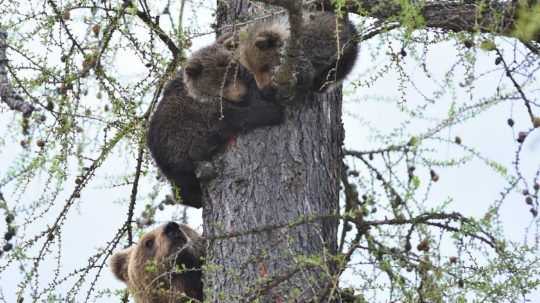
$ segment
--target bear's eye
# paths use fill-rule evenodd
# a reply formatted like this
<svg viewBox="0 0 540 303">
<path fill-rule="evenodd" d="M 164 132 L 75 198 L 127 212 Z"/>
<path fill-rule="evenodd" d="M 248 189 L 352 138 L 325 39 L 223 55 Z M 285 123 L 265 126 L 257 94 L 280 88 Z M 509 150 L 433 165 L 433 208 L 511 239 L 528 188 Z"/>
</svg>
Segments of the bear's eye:
<svg viewBox="0 0 540 303">
<path fill-rule="evenodd" d="M 154 240 L 152 239 L 148 239 L 144 241 L 144 246 L 148 249 L 152 249 L 154 244 Z"/>
</svg>

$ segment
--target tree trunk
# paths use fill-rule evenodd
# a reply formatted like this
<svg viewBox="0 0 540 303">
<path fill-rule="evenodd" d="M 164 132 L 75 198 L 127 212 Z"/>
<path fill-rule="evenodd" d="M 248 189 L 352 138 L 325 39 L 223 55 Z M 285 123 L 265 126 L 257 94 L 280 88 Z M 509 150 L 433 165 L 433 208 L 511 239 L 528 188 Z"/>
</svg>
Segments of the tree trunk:
<svg viewBox="0 0 540 303">
<path fill-rule="evenodd" d="M 238 136 L 236 142 L 228 146 L 225 152 L 215 157 L 212 162 L 217 169 L 217 176 L 203 185 L 205 205 L 203 213 L 205 237 L 210 238 L 204 275 L 205 291 L 205 302 L 250 302 L 257 297 L 262 302 L 304 302 L 322 296 L 333 283 L 331 256 L 335 255 L 337 249 L 336 240 L 338 220 L 329 216 L 338 212 L 340 167 L 342 153 L 343 129 L 341 119 L 341 90 L 335 90 L 325 95 L 309 95 L 303 100 L 298 100 L 285 108 L 285 119 L 281 125 L 257 129 Z M 250 9 L 247 1 L 227 1 L 228 7 L 222 6 L 218 12 L 218 24 Z"/>
</svg>

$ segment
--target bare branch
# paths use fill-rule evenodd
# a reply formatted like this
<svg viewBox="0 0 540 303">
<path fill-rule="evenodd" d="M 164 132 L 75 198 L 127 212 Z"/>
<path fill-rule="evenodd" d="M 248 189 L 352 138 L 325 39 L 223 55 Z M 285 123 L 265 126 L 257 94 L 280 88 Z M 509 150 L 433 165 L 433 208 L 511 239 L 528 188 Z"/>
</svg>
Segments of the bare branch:
<svg viewBox="0 0 540 303">
<path fill-rule="evenodd" d="M 496 52 L 502 63 L 505 70 L 506 75 L 511 81 L 523 100 L 529 116 L 534 128 L 535 120 L 535 116 L 532 110 L 531 103 L 533 102 L 529 99 L 528 99 L 519 83 L 516 80 L 513 76 L 510 68 L 499 49 L 495 49 Z"/>
<path fill-rule="evenodd" d="M 450 213 L 438 212 L 426 212 L 414 217 L 408 218 L 387 218 L 380 220 L 372 220 L 366 221 L 362 216 L 356 215 L 352 216 L 348 214 L 342 215 L 336 214 L 332 214 L 316 216 L 303 216 L 295 220 L 280 224 L 271 224 L 252 228 L 248 230 L 241 231 L 227 232 L 206 238 L 206 241 L 211 241 L 235 238 L 255 234 L 267 232 L 273 230 L 287 228 L 289 229 L 306 224 L 310 224 L 324 220 L 333 219 L 339 219 L 348 220 L 354 223 L 359 231 L 358 238 L 367 233 L 370 227 L 383 226 L 422 225 L 427 225 L 437 227 L 442 230 L 459 233 L 460 232 L 467 236 L 478 240 L 487 244 L 492 248 L 497 249 L 497 242 L 493 235 L 479 227 L 472 219 L 468 218 L 457 212 Z M 460 228 L 448 225 L 452 221 L 463 224 L 467 224 L 476 228 L 476 231 L 467 231 Z M 442 220 L 447 222 L 445 223 L 433 222 Z"/>
<path fill-rule="evenodd" d="M 14 91 L 11 85 L 7 76 L 6 66 L 8 61 L 6 56 L 7 40 L 7 32 L 0 32 L 0 97 L 1 101 L 7 104 L 11 109 L 19 111 L 26 117 L 30 116 L 35 109 L 33 105 L 27 102 L 18 94 Z"/>
<path fill-rule="evenodd" d="M 244 302 L 254 302 L 258 298 L 259 298 L 264 294 L 270 292 L 274 288 L 278 286 L 278 285 L 287 281 L 302 270 L 304 270 L 310 267 L 310 265 L 306 265 L 304 266 L 299 266 L 292 269 L 282 274 L 270 277 L 266 279 L 252 291 L 253 295 L 249 297 L 250 298 Z"/>
<path fill-rule="evenodd" d="M 343 228 L 340 237 L 338 250 L 340 253 L 343 249 L 346 236 L 349 230 L 348 226 L 349 224 L 349 220 L 347 217 L 352 210 L 360 205 L 360 202 L 358 198 L 358 192 L 355 185 L 350 182 L 348 174 L 349 170 L 348 166 L 343 162 L 342 165 L 341 174 L 340 178 L 344 188 L 345 200 L 345 214 L 343 222 Z"/>
<path fill-rule="evenodd" d="M 134 214 L 134 207 L 135 207 L 138 190 L 139 182 L 141 171 L 142 163 L 144 159 L 144 144 L 142 141 L 139 146 L 135 175 L 132 187 L 130 198 L 130 202 L 128 210 L 128 217 L 126 221 L 127 227 L 128 240 L 128 244 L 130 247 L 133 243 L 132 223 Z"/>
<path fill-rule="evenodd" d="M 158 36 L 165 44 L 171 52 L 173 56 L 174 61 L 176 61 L 180 53 L 180 48 L 175 43 L 163 30 L 159 25 L 157 21 L 152 20 L 152 18 L 147 11 L 142 11 L 138 10 L 136 13 L 137 17 L 143 21 L 151 30 L 155 32 Z M 132 1 L 124 1 L 124 4 L 126 7 L 133 6 Z"/>
<path fill-rule="evenodd" d="M 62 13 L 59 8 L 55 2 L 56 1 L 49 0 L 47 1 L 53 10 L 56 17 L 59 22 L 66 32 L 70 40 L 77 49 L 84 55 L 85 53 L 85 49 L 81 46 L 72 33 L 68 27 L 65 21 Z"/>
</svg>

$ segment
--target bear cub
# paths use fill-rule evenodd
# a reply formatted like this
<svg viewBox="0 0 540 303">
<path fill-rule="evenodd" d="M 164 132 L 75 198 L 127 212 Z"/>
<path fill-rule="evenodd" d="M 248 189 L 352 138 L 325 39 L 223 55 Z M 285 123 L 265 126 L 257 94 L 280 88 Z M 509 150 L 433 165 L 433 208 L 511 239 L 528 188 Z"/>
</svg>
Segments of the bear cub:
<svg viewBox="0 0 540 303">
<path fill-rule="evenodd" d="M 236 42 L 231 39 L 224 42 L 225 46 L 232 49 L 237 42 L 238 48 L 238 55 L 240 63 L 246 68 L 253 73 L 257 86 L 261 89 L 266 88 L 272 84 L 272 69 L 280 64 L 281 56 L 280 50 L 289 36 L 289 31 L 278 20 L 273 23 L 262 23 L 253 25 L 243 34 L 241 34 L 241 41 Z"/>
<path fill-rule="evenodd" d="M 182 204 L 198 208 L 202 207 L 202 193 L 199 181 L 196 176 L 195 170 L 197 161 L 207 161 L 237 134 L 259 127 L 280 124 L 283 115 L 281 106 L 266 99 L 257 87 L 253 77 L 242 67 L 238 66 L 236 75 L 228 74 L 226 69 L 213 66 L 211 62 L 222 60 L 221 56 L 228 54 L 228 60 L 233 60 L 232 55 L 221 45 L 210 45 L 207 49 L 219 50 L 215 52 L 198 52 L 205 53 L 205 59 L 198 62 L 197 72 L 189 71 L 179 72 L 165 87 L 163 96 L 151 118 L 147 138 L 147 145 L 158 167 L 179 191 Z M 234 92 L 232 96 L 224 95 L 225 100 L 221 100 L 218 94 L 222 87 L 224 92 Z M 205 103 L 190 96 L 195 96 L 205 99 Z M 238 94 L 239 85 L 245 87 Z M 228 102 L 232 97 L 235 102 Z M 225 88 L 220 84 L 225 83 Z M 191 59 L 197 59 L 198 55 Z M 219 58 L 210 59 L 214 56 Z"/>
<path fill-rule="evenodd" d="M 224 47 L 221 43 L 215 43 L 193 53 L 187 62 L 184 69 L 184 81 L 189 95 L 193 98 L 200 102 L 206 103 L 211 102 L 218 97 L 222 98 L 230 102 L 242 102 L 248 90 L 248 85 L 245 78 L 245 71 L 242 71 L 232 56 L 231 52 Z"/>
<path fill-rule="evenodd" d="M 323 92 L 344 79 L 351 71 L 357 58 L 358 50 L 357 32 L 353 24 L 346 18 L 339 18 L 332 12 L 311 12 L 304 15 L 304 28 L 302 36 L 303 50 L 306 57 L 312 64 L 316 73 L 312 86 L 313 91 Z M 272 71 L 280 63 L 281 49 L 289 37 L 288 25 L 282 19 L 253 24 L 249 26 L 236 37 L 231 37 L 223 43 L 227 46 L 238 44 L 237 55 L 242 65 L 252 72 L 260 89 L 268 87 L 271 83 Z"/>
<path fill-rule="evenodd" d="M 138 243 L 124 250 L 113 255 L 110 261 L 110 266 L 113 273 L 118 279 L 126 284 L 136 303 L 152 303 L 189 302 L 190 298 L 202 301 L 203 297 L 203 288 L 201 276 L 201 268 L 205 254 L 204 240 L 197 232 L 186 225 L 169 222 L 143 235 Z"/>
</svg>

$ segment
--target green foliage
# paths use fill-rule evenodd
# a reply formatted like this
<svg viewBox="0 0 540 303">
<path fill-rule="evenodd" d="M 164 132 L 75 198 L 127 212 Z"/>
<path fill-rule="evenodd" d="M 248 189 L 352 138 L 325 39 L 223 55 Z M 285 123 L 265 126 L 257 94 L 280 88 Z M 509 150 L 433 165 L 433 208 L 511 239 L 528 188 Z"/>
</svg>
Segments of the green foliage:
<svg viewBox="0 0 540 303">
<path fill-rule="evenodd" d="M 514 28 L 513 35 L 521 40 L 529 42 L 539 37 L 540 33 L 540 18 L 537 17 L 540 15 L 540 3 L 534 3 L 529 6 L 526 1 L 521 1 L 518 9 L 517 18 Z"/>
<path fill-rule="evenodd" d="M 153 260 L 148 260 L 145 264 L 144 271 L 150 274 L 155 274 L 159 272 L 159 265 L 156 261 L 152 259 Z"/>
<path fill-rule="evenodd" d="M 480 45 L 480 48 L 486 51 L 492 51 L 496 49 L 496 45 L 494 41 L 493 40 L 485 39 L 487 40 L 483 40 Z"/>
<path fill-rule="evenodd" d="M 531 206 L 529 220 L 519 226 L 537 226 L 539 221 L 535 216 L 536 202 L 515 196 L 518 189 L 538 181 L 531 176 L 537 173 L 536 165 L 515 164 L 525 161 L 536 163 L 531 156 L 515 144 L 509 126 L 515 129 L 514 123 L 506 125 L 505 119 L 494 121 L 487 118 L 495 112 L 511 115 L 503 105 L 514 104 L 516 90 L 501 63 L 494 55 L 502 53 L 506 63 L 511 62 L 510 70 L 526 95 L 533 95 L 538 86 L 533 69 L 526 66 L 529 58 L 535 63 L 538 58 L 523 47 L 508 48 L 509 41 L 494 36 L 469 33 L 439 33 L 401 28 L 378 38 L 363 48 L 363 55 L 371 54 L 360 80 L 355 81 L 357 90 L 350 93 L 351 107 L 363 112 L 359 115 L 346 107 L 346 115 L 358 120 L 367 133 L 358 150 L 351 150 L 346 160 L 351 183 L 359 192 L 358 209 L 368 209 L 360 222 L 377 222 L 366 233 L 350 264 L 369 264 L 353 266 L 354 273 L 345 285 L 358 285 L 355 292 L 365 294 L 369 302 L 513 302 L 531 292 L 539 277 L 537 272 L 520 273 L 516 283 L 511 282 L 514 268 L 501 265 L 488 273 L 478 274 L 478 270 L 509 259 L 520 264 L 538 264 L 538 247 L 533 244 L 537 232 L 526 232 L 526 243 L 507 234 L 508 225 L 519 211 L 521 215 Z M 497 199 L 479 197 L 474 193 L 492 183 L 503 184 L 493 192 L 501 192 Z M 356 221 L 345 242 L 353 245 L 362 225 Z M 464 215 L 459 219 L 445 219 L 435 222 L 425 218 L 448 213 Z M 459 179 L 469 179 L 467 174 L 478 175 L 478 179 L 466 184 Z M 491 7 L 479 7 L 485 12 L 499 18 Z M 484 148 L 487 140 L 497 142 L 490 148 Z M 528 289 L 518 294 L 518 283 Z M 448 183 L 455 185 L 451 191 L 446 191 Z M 354 283 L 352 279 L 361 279 L 366 283 Z M 524 52 L 523 56 L 511 56 L 516 52 Z M 347 136 L 358 136 L 352 130 Z M 479 133 L 475 127 L 486 130 Z M 539 109 L 533 105 L 533 112 Z"/>
<path fill-rule="evenodd" d="M 405 36 L 410 38 L 414 30 L 416 30 L 425 27 L 425 21 L 422 12 L 423 1 L 401 0 L 393 0 L 401 7 L 399 19 L 401 23 L 405 29 Z"/>
</svg>

